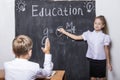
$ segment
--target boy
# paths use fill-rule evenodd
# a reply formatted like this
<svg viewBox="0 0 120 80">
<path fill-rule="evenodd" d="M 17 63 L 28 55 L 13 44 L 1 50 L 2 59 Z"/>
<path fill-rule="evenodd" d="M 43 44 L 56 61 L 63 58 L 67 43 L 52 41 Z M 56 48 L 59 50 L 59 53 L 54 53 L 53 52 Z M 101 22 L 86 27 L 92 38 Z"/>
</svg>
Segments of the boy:
<svg viewBox="0 0 120 80">
<path fill-rule="evenodd" d="M 51 61 L 50 47 L 50 43 L 48 37 L 45 42 L 45 46 L 46 47 L 42 48 L 42 50 L 45 54 L 44 68 L 43 69 L 39 67 L 39 64 L 34 62 L 29 61 L 27 60 L 31 57 L 32 53 L 33 42 L 32 41 L 28 36 L 24 35 L 20 35 L 18 36 L 13 40 L 12 45 L 13 51 L 15 55 L 15 59 L 11 61 L 4 63 L 5 73 L 5 80 L 35 80 L 35 78 L 40 77 L 45 77 L 50 76 L 51 73 L 53 68 L 53 65 Z"/>
</svg>

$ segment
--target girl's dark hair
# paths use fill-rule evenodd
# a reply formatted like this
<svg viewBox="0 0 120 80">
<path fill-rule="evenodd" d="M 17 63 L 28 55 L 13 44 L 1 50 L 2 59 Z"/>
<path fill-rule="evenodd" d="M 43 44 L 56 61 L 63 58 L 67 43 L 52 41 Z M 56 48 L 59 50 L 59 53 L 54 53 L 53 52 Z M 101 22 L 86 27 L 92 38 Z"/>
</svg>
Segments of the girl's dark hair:
<svg viewBox="0 0 120 80">
<path fill-rule="evenodd" d="M 102 15 L 98 16 L 94 19 L 100 19 L 102 22 L 104 26 L 104 28 L 102 28 L 102 31 L 106 34 L 110 33 L 108 31 L 108 27 L 105 17 Z"/>
</svg>

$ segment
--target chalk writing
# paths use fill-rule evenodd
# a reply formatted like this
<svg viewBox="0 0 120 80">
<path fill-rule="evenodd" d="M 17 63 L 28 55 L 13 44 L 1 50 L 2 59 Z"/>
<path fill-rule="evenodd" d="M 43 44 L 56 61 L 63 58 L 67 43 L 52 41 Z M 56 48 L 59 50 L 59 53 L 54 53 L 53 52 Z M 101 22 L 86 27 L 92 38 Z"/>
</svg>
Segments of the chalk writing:
<svg viewBox="0 0 120 80">
<path fill-rule="evenodd" d="M 74 24 L 73 26 L 73 22 L 69 22 L 71 23 L 67 22 L 65 28 L 66 31 L 74 34 L 76 30 Z M 58 28 L 56 29 L 56 33 L 57 36 L 60 37 L 62 36 L 62 33 L 58 32 L 57 30 L 58 29 L 60 28 L 64 28 L 62 26 L 58 26 Z M 74 41 L 73 39 L 72 41 Z M 68 37 L 67 38 L 68 40 Z"/>
<path fill-rule="evenodd" d="M 45 40 L 48 36 L 49 32 L 48 33 L 48 28 L 45 28 L 43 31 L 44 38 L 43 36 L 41 43 L 43 45 L 45 45 Z"/>
<path fill-rule="evenodd" d="M 32 5 L 32 17 L 34 17 L 41 16 L 39 17 L 48 16 L 64 16 L 77 15 L 82 15 L 83 16 L 84 15 L 83 12 L 82 8 L 78 7 L 80 8 L 72 7 L 70 4 L 69 7 L 65 7 L 63 8 L 59 7 L 57 8 L 55 7 L 51 8 L 47 8 L 41 7 L 38 5 Z"/>
<path fill-rule="evenodd" d="M 75 26 L 73 26 L 73 22 L 69 22 L 71 23 L 67 22 L 66 25 L 66 31 L 70 32 L 71 33 L 75 33 Z"/>
</svg>

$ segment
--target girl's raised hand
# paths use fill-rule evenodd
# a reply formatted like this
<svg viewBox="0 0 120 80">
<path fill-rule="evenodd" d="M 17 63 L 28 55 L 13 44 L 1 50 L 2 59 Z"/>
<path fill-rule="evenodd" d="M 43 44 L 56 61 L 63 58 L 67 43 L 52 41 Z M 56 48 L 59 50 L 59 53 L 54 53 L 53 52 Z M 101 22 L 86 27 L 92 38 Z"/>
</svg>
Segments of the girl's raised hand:
<svg viewBox="0 0 120 80">
<path fill-rule="evenodd" d="M 60 28 L 56 30 L 60 32 L 62 33 L 64 33 L 67 32 L 63 29 L 65 28 Z"/>
</svg>

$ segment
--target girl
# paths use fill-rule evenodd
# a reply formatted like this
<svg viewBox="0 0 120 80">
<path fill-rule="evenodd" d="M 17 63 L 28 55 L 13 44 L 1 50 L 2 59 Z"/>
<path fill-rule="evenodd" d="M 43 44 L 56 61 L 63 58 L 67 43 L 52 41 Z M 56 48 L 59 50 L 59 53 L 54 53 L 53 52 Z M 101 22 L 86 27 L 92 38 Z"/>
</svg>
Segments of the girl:
<svg viewBox="0 0 120 80">
<path fill-rule="evenodd" d="M 105 76 L 106 72 L 106 65 L 107 63 L 107 67 L 111 72 L 112 68 L 110 61 L 110 50 L 109 52 L 110 39 L 109 35 L 106 34 L 105 29 L 107 28 L 106 21 L 104 17 L 105 16 L 99 16 L 95 18 L 94 25 L 94 31 L 92 31 L 92 32 L 88 30 L 88 31 L 85 32 L 81 35 L 75 35 L 65 31 L 63 28 L 59 28 L 58 31 L 66 35 L 75 40 L 83 40 L 87 41 L 88 45 L 88 48 L 86 56 L 88 59 L 90 63 L 90 76 L 91 80 L 95 80 L 99 79 L 100 80 L 104 80 L 106 75 Z"/>
</svg>

